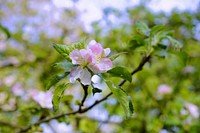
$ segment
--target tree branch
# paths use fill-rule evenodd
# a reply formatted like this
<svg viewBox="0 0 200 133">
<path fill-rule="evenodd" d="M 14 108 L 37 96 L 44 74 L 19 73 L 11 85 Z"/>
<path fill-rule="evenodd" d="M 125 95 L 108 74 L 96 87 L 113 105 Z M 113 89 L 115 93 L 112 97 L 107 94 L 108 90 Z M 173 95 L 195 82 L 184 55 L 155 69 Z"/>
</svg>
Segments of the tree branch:
<svg viewBox="0 0 200 133">
<path fill-rule="evenodd" d="M 86 99 L 88 95 L 88 85 L 84 86 L 86 85 L 81 84 L 83 88 L 84 92 L 84 95 L 82 100 L 79 106 L 79 112 L 83 111 L 82 110 L 82 106 L 83 106 Z"/>
<path fill-rule="evenodd" d="M 114 93 L 111 92 L 101 99 L 99 100 L 97 100 L 91 105 L 90 106 L 83 109 L 81 109 L 81 105 L 82 107 L 86 99 L 88 94 L 87 93 L 88 85 L 86 90 L 86 86 L 83 86 L 84 92 L 84 96 L 82 100 L 78 110 L 76 111 L 71 112 L 67 113 L 65 113 L 54 116 L 44 119 L 40 120 L 37 122 L 32 124 L 25 128 L 20 130 L 18 133 L 22 133 L 28 131 L 33 126 L 38 125 L 45 122 L 48 122 L 53 119 L 57 119 L 64 116 L 68 115 L 68 116 L 70 115 L 81 114 L 86 112 L 91 109 L 95 106 L 104 101 Z M 139 71 L 141 71 L 142 70 L 144 65 L 145 65 L 145 63 L 149 62 L 149 61 L 151 57 L 149 54 L 148 56 L 144 56 L 142 60 L 138 66 L 139 67 L 137 67 L 132 71 L 131 75 L 133 75 Z M 122 86 L 126 81 L 127 80 L 122 80 L 118 85 L 118 86 Z"/>
</svg>

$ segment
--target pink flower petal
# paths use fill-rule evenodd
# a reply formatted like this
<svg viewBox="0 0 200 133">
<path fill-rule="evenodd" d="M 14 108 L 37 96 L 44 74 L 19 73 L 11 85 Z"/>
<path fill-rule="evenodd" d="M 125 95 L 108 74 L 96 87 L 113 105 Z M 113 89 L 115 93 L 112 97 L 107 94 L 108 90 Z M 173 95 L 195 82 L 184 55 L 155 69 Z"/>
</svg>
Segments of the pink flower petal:
<svg viewBox="0 0 200 133">
<path fill-rule="evenodd" d="M 93 73 L 97 74 L 101 73 L 101 72 L 96 64 L 92 63 L 93 64 L 89 64 L 88 67 Z"/>
<path fill-rule="evenodd" d="M 69 56 L 72 60 L 72 63 L 75 64 L 80 64 L 82 60 L 82 58 L 81 54 L 78 49 L 76 49 L 72 51 L 69 55 Z"/>
<path fill-rule="evenodd" d="M 111 69 L 112 67 L 112 61 L 108 58 L 102 58 L 97 65 L 99 69 L 103 72 L 105 72 Z"/>
<path fill-rule="evenodd" d="M 89 64 L 88 66 L 92 71 L 93 72 L 96 74 L 102 73 L 107 71 L 111 69 L 112 67 L 112 61 L 108 58 L 101 58 L 99 62 L 95 64 Z"/>
<path fill-rule="evenodd" d="M 87 48 L 91 50 L 93 54 L 100 56 L 102 55 L 103 49 L 102 45 L 98 43 L 94 43 L 94 40 L 92 40 L 88 45 L 87 47 L 89 47 Z M 95 40 L 95 42 L 96 42 L 96 41 Z"/>
<path fill-rule="evenodd" d="M 91 52 L 92 54 L 91 50 L 82 49 L 81 48 L 80 53 L 82 57 L 83 63 L 92 62 L 92 57 Z"/>
</svg>

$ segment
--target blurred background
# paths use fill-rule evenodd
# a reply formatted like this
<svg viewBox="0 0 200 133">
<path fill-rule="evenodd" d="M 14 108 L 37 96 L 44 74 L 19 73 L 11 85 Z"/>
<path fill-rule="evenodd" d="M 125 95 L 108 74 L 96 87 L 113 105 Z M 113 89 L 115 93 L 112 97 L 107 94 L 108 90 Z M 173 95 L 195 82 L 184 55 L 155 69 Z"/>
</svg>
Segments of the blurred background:
<svg viewBox="0 0 200 133">
<path fill-rule="evenodd" d="M 165 25 L 174 31 L 173 37 L 180 41 L 184 45 L 180 53 L 171 54 L 164 58 L 160 56 L 154 56 L 149 64 L 145 65 L 144 69 L 140 72 L 133 76 L 133 83 L 126 83 L 123 87 L 132 98 L 134 104 L 135 112 L 132 119 L 123 119 L 123 111 L 114 97 L 109 98 L 108 100 L 98 105 L 86 113 L 81 115 L 71 116 L 41 124 L 31 129 L 29 132 L 60 133 L 92 133 L 96 132 L 103 133 L 169 133 L 200 133 L 200 119 L 199 115 L 200 99 L 200 36 L 200 0 L 115 0 L 111 1 L 101 0 L 16 0 L 1 0 L 0 3 L 0 133 L 8 133 L 15 132 L 42 118 L 64 112 L 69 112 L 79 107 L 75 103 L 82 95 L 82 91 L 79 84 L 71 85 L 67 88 L 58 112 L 53 112 L 51 101 L 53 87 L 50 91 L 46 91 L 44 86 L 48 78 L 57 73 L 63 73 L 62 69 L 53 66 L 54 63 L 64 60 L 52 47 L 53 42 L 60 44 L 69 44 L 88 37 L 88 41 L 94 39 L 107 47 L 111 48 L 112 53 L 129 52 L 120 57 L 114 62 L 116 66 L 126 66 L 131 70 L 138 65 L 142 57 L 141 53 L 135 51 L 128 46 L 129 42 L 135 33 L 134 26 L 137 21 L 143 21 L 150 27 L 161 24 Z M 109 91 L 104 84 L 100 84 L 103 90 L 101 94 L 90 95 L 86 102 L 86 106 L 88 106 L 108 93 Z M 120 80 L 114 77 L 113 81 L 117 84 Z"/>
</svg>

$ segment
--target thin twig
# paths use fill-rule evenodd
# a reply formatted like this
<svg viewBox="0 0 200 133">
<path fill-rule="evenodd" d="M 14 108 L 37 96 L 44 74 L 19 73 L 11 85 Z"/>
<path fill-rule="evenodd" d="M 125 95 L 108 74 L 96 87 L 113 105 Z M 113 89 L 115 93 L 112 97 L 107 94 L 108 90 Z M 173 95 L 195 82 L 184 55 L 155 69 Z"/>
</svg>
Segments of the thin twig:
<svg viewBox="0 0 200 133">
<path fill-rule="evenodd" d="M 91 105 L 90 106 L 80 110 L 80 106 L 79 109 L 77 111 L 69 112 L 70 113 L 65 113 L 54 116 L 44 119 L 40 120 L 37 122 L 32 124 L 25 128 L 20 130 L 18 133 L 22 133 L 26 132 L 30 129 L 31 129 L 32 126 L 38 125 L 45 122 L 48 122 L 53 119 L 57 119 L 61 117 L 66 116 L 84 113 L 91 109 L 95 106 L 104 101 L 113 94 L 111 91 L 110 93 L 106 95 L 106 96 L 99 100 L 97 100 Z M 131 75 L 133 75 L 139 71 L 141 71 L 143 67 L 145 64 L 146 63 L 150 60 L 151 56 L 149 55 L 144 57 L 143 57 L 142 61 L 140 63 L 137 68 L 136 68 L 132 71 Z M 84 96 L 82 100 L 81 104 L 85 104 L 84 103 L 86 99 L 88 94 L 85 92 Z M 118 85 L 118 86 L 122 86 L 126 81 L 127 80 L 122 80 Z"/>
</svg>

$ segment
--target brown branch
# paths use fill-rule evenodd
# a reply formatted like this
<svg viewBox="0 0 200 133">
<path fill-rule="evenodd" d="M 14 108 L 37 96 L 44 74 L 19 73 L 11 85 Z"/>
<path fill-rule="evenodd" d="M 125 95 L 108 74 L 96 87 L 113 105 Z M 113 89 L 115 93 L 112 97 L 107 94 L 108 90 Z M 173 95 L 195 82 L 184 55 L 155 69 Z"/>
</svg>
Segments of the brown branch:
<svg viewBox="0 0 200 133">
<path fill-rule="evenodd" d="M 22 133 L 26 132 L 30 129 L 31 129 L 32 126 L 38 125 L 45 122 L 48 122 L 53 119 L 57 119 L 64 116 L 68 115 L 69 117 L 69 115 L 80 114 L 84 113 L 91 109 L 95 106 L 104 101 L 114 93 L 111 92 L 101 99 L 99 100 L 97 100 L 91 105 L 90 106 L 83 109 L 81 109 L 81 105 L 82 107 L 86 99 L 88 94 L 87 93 L 85 90 L 86 90 L 88 89 L 84 89 L 84 94 L 85 93 L 80 106 L 79 105 L 79 109 L 76 111 L 71 112 L 67 113 L 65 113 L 54 116 L 44 119 L 40 120 L 37 122 L 32 124 L 25 128 L 20 130 L 18 133 Z M 133 75 L 139 71 L 141 71 L 142 70 L 144 65 L 150 60 L 151 56 L 149 54 L 148 56 L 144 56 L 142 60 L 138 66 L 138 67 L 133 70 L 131 74 L 132 75 Z M 122 86 L 126 81 L 127 80 L 122 80 L 118 85 L 118 86 Z"/>
<path fill-rule="evenodd" d="M 79 112 L 82 112 L 82 106 L 83 106 L 86 99 L 88 95 L 88 85 L 84 86 L 86 85 L 81 84 L 83 88 L 84 92 L 84 95 L 82 100 L 79 106 Z"/>
</svg>

